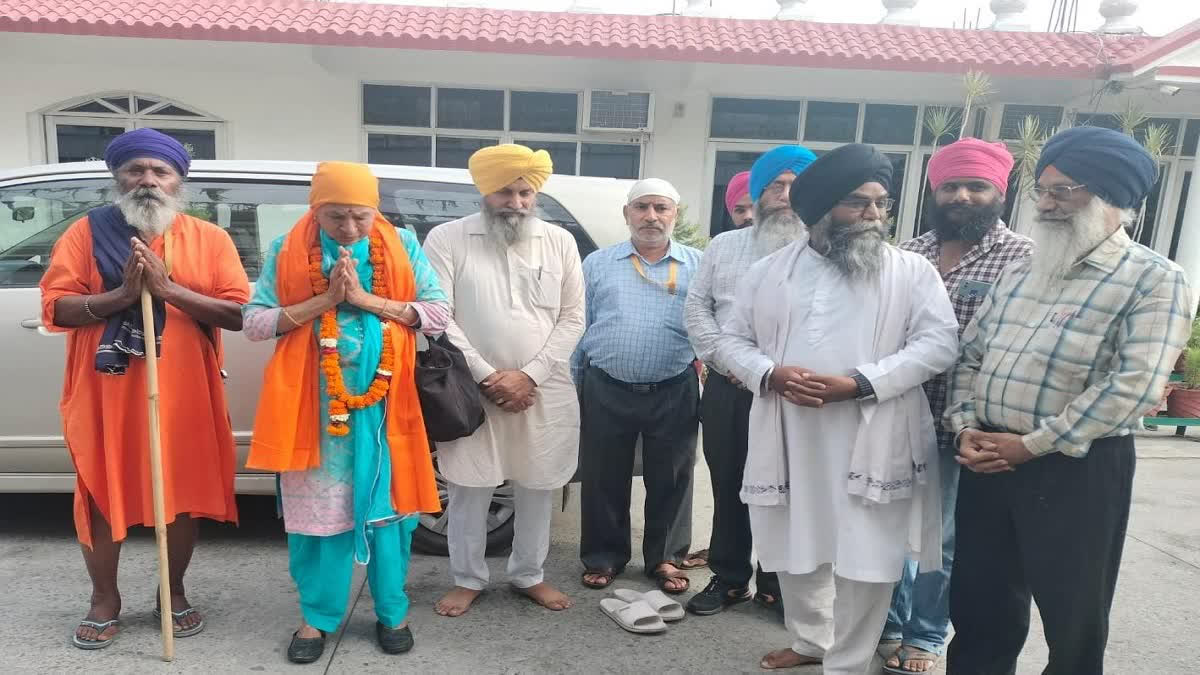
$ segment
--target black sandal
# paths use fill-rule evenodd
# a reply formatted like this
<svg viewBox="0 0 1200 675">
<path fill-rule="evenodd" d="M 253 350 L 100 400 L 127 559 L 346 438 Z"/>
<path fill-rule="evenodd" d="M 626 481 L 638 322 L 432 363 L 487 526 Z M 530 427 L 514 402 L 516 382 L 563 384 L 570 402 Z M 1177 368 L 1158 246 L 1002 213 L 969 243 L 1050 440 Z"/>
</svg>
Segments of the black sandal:
<svg viewBox="0 0 1200 675">
<path fill-rule="evenodd" d="M 293 635 L 287 650 L 287 659 L 293 663 L 304 664 L 313 663 L 321 658 L 325 647 L 326 637 L 325 631 L 320 631 L 320 638 L 299 638 L 297 630 Z"/>
<path fill-rule="evenodd" d="M 667 563 L 676 567 L 675 571 L 667 571 L 660 566 L 655 569 L 651 577 L 655 579 L 659 589 L 668 594 L 677 595 L 688 591 L 690 587 L 690 579 L 684 570 L 680 569 L 673 563 Z M 675 579 L 683 579 L 685 583 L 682 588 L 673 588 L 668 585 L 668 581 Z"/>
<path fill-rule="evenodd" d="M 400 628 L 388 628 L 377 620 L 376 627 L 376 634 L 379 645 L 386 654 L 401 654 L 410 651 L 414 645 L 413 635 L 408 624 Z"/>
<path fill-rule="evenodd" d="M 606 570 L 585 570 L 581 576 L 581 582 L 585 587 L 593 589 L 603 589 L 608 587 L 615 581 L 617 574 L 615 570 L 608 569 Z M 590 581 L 586 578 L 590 575 L 595 576 L 601 576 L 606 578 L 607 582 L 598 582 Z"/>
</svg>

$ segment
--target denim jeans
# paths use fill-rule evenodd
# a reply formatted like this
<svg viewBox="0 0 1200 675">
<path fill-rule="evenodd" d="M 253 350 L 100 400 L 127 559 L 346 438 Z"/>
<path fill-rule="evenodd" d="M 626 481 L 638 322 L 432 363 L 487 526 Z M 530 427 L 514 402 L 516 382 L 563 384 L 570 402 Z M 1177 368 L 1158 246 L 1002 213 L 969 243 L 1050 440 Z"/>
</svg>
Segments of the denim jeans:
<svg viewBox="0 0 1200 675">
<path fill-rule="evenodd" d="M 943 446 L 939 451 L 939 466 L 941 474 L 942 502 L 942 570 L 917 574 L 917 562 L 906 560 L 900 581 L 896 584 L 882 640 L 901 640 L 902 644 L 940 655 L 944 653 L 949 627 L 949 581 L 954 552 L 955 520 L 955 508 L 959 471 L 953 448 Z"/>
</svg>

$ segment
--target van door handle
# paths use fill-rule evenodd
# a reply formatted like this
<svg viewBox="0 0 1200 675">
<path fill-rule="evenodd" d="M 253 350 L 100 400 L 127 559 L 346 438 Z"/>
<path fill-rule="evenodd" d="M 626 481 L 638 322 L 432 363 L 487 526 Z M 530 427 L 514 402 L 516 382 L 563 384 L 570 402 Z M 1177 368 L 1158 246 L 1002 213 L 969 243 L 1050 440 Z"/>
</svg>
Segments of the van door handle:
<svg viewBox="0 0 1200 675">
<path fill-rule="evenodd" d="M 51 332 L 45 328 L 40 318 L 28 318 L 20 321 L 21 327 L 32 330 L 36 330 L 40 335 L 48 337 L 56 337 L 65 335 L 65 333 L 59 332 Z"/>
</svg>

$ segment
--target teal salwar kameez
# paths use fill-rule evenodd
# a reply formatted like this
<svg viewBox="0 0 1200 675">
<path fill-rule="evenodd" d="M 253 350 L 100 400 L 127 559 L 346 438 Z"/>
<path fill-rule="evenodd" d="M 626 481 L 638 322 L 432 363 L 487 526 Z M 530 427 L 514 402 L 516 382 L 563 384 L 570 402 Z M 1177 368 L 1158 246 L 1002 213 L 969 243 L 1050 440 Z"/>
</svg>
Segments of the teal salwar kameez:
<svg viewBox="0 0 1200 675">
<path fill-rule="evenodd" d="M 279 495 L 288 536 L 290 571 L 298 590 L 303 617 L 308 626 L 327 632 L 336 631 L 346 613 L 354 564 L 366 565 L 377 618 L 385 627 L 394 628 L 405 622 L 409 604 L 404 588 L 411 552 L 411 536 L 417 525 L 417 514 L 396 514 L 390 499 L 391 467 L 383 402 L 365 409 L 351 410 L 348 436 L 330 436 L 325 427 L 329 400 L 323 371 L 320 375 L 321 445 L 320 466 L 309 470 L 285 472 L 278 476 Z M 382 331 L 379 317 L 343 302 L 336 313 L 340 331 L 338 346 L 343 379 L 350 392 L 365 392 L 375 375 L 382 349 Z M 433 271 L 411 232 L 399 231 L 415 275 L 418 296 L 413 305 L 421 318 L 424 333 L 444 330 L 445 300 Z M 283 236 L 271 244 L 253 299 L 244 309 L 249 337 L 268 323 L 273 334 L 280 309 L 276 291 L 276 258 L 284 240 Z M 372 270 L 369 259 L 367 238 L 347 247 L 357 263 L 359 280 L 366 292 L 372 292 Z M 323 273 L 328 276 L 339 255 L 339 245 L 322 232 Z M 320 324 L 314 320 L 314 340 Z"/>
</svg>

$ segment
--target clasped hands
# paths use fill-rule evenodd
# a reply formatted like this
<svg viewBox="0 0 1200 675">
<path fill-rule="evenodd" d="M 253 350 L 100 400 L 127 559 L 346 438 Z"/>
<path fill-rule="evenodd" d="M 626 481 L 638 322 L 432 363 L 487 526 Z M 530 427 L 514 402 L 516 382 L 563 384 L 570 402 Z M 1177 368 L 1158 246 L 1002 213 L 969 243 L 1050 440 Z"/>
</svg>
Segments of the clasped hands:
<svg viewBox="0 0 1200 675">
<path fill-rule="evenodd" d="M 170 279 L 164 262 L 139 238 L 135 237 L 131 239 L 132 251 L 123 268 L 121 290 L 126 301 L 131 305 L 140 298 L 144 286 L 155 299 L 166 299 L 176 287 Z"/>
<path fill-rule="evenodd" d="M 349 250 L 344 247 L 339 247 L 339 257 L 330 273 L 328 289 L 324 295 L 332 307 L 344 301 L 358 308 L 380 315 L 385 312 L 388 304 L 394 301 L 382 300 L 383 307 L 370 307 L 369 302 L 373 296 L 362 287 L 357 270 L 357 260 L 351 257 Z M 399 310 L 396 314 L 404 325 L 414 325 L 417 318 L 409 303 L 397 300 Z"/>
<path fill-rule="evenodd" d="M 958 454 L 954 459 L 962 466 L 976 473 L 995 473 L 1015 470 L 1015 467 L 1036 457 L 1025 446 L 1020 435 L 1009 433 L 992 433 L 971 429 L 965 429 L 958 438 Z"/>
<path fill-rule="evenodd" d="M 522 412 L 532 406 L 536 397 L 536 385 L 532 379 L 521 370 L 501 370 L 493 373 L 479 383 L 480 390 L 490 401 L 506 412 L 513 413 Z"/>
<path fill-rule="evenodd" d="M 770 376 L 768 383 L 769 389 L 779 394 L 790 403 L 803 407 L 820 408 L 826 404 L 849 400 L 856 397 L 858 388 L 853 378 L 848 376 L 822 375 L 804 368 L 789 366 L 775 367 Z"/>
</svg>

